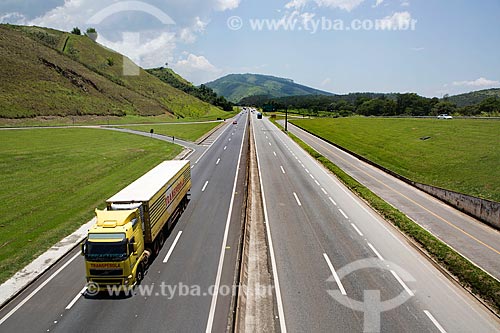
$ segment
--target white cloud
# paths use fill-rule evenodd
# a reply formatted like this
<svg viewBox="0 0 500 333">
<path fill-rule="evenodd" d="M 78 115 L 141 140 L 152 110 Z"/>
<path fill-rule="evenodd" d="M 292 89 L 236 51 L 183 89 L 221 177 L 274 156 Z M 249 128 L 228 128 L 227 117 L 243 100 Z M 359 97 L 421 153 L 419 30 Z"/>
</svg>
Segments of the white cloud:
<svg viewBox="0 0 500 333">
<path fill-rule="evenodd" d="M 304 7 L 307 3 L 310 0 L 293 0 L 289 2 L 285 5 L 286 10 L 287 9 L 300 9 Z"/>
<path fill-rule="evenodd" d="M 416 21 L 412 19 L 411 14 L 407 11 L 403 12 L 397 12 L 392 15 L 385 17 L 379 21 L 381 26 L 382 26 L 389 30 L 407 30 L 414 25 L 411 23 L 416 23 Z"/>
<path fill-rule="evenodd" d="M 426 49 L 423 47 L 414 47 L 410 49 L 413 51 L 418 52 L 424 51 Z"/>
<path fill-rule="evenodd" d="M 222 75 L 223 71 L 212 64 L 202 55 L 198 56 L 193 54 L 188 54 L 185 58 L 178 61 L 172 65 L 172 68 L 181 75 L 187 79 L 195 84 L 199 84 L 210 81 L 214 80 Z"/>
<path fill-rule="evenodd" d="M 408 1 L 402 1 L 401 4 L 402 7 L 409 7 L 410 6 L 410 2 Z"/>
<path fill-rule="evenodd" d="M 385 1 L 383 0 L 376 0 L 376 2 L 374 6 L 374 7 L 378 7 L 380 5 Z"/>
<path fill-rule="evenodd" d="M 98 42 L 116 51 L 129 57 L 133 61 L 143 67 L 146 68 L 156 67 L 165 64 L 163 63 L 173 61 L 173 55 L 176 48 L 176 39 L 174 33 L 163 32 L 157 36 L 146 41 L 142 41 L 139 35 L 134 33 L 124 34 L 123 39 L 118 41 L 110 41 L 99 35 Z"/>
<path fill-rule="evenodd" d="M 492 80 L 487 79 L 483 77 L 478 78 L 478 79 L 470 81 L 456 81 L 452 83 L 453 86 L 472 87 L 478 87 L 482 88 L 487 87 L 491 87 L 500 86 L 500 81 Z"/>
<path fill-rule="evenodd" d="M 365 1 L 363 0 L 314 0 L 317 4 L 318 6 L 325 7 L 342 9 L 348 11 L 350 11 L 357 7 L 362 3 Z"/>
<path fill-rule="evenodd" d="M 20 25 L 25 25 L 28 20 L 26 16 L 20 13 L 16 12 L 10 12 L 12 13 L 8 13 L 1 15 L 0 16 L 0 23 L 4 24 L 5 23 L 15 24 Z"/>
<path fill-rule="evenodd" d="M 215 9 L 219 11 L 231 10 L 237 8 L 239 5 L 241 0 L 217 0 L 215 4 Z"/>
<path fill-rule="evenodd" d="M 123 10 L 108 16 L 100 25 L 88 24 L 89 19 L 109 6 L 118 4 L 117 0 L 64 0 L 64 3 L 31 20 L 26 20 L 24 16 L 12 13 L 5 17 L 11 21 L 16 19 L 17 23 L 42 26 L 68 31 L 77 26 L 84 31 L 90 26 L 95 27 L 99 33 L 98 42 L 127 56 L 142 67 L 154 67 L 164 65 L 166 61 L 170 63 L 178 63 L 183 69 L 188 65 L 183 62 L 188 60 L 190 64 L 199 66 L 201 59 L 193 58 L 184 59 L 179 53 L 179 45 L 194 43 L 200 35 L 204 33 L 212 15 L 217 12 L 235 9 L 240 5 L 241 0 L 144 0 L 145 7 L 151 8 L 156 7 L 158 15 L 152 15 L 158 17 L 164 14 L 172 19 L 176 23 L 165 25 L 160 20 L 151 16 L 151 11 Z M 140 35 L 140 39 L 124 37 L 126 32 L 135 32 Z M 131 8 L 140 8 L 140 1 L 130 1 Z M 121 1 L 126 9 L 128 1 Z M 134 34 L 127 33 L 129 37 Z M 0 16 L 0 22 L 4 17 Z"/>
<path fill-rule="evenodd" d="M 196 40 L 198 35 L 204 32 L 209 22 L 205 22 L 198 16 L 194 18 L 193 23 L 192 25 L 185 28 L 180 29 L 178 33 L 179 41 L 180 41 L 187 44 L 194 43 Z"/>
</svg>

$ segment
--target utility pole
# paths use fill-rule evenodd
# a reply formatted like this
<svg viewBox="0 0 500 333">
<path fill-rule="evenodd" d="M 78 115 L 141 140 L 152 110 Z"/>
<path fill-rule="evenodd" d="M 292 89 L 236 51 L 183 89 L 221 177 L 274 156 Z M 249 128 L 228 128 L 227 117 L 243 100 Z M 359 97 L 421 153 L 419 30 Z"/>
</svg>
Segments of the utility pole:
<svg viewBox="0 0 500 333">
<path fill-rule="evenodd" d="M 288 115 L 288 105 L 285 110 L 285 132 L 287 132 L 287 125 L 288 119 L 287 121 Z"/>
</svg>

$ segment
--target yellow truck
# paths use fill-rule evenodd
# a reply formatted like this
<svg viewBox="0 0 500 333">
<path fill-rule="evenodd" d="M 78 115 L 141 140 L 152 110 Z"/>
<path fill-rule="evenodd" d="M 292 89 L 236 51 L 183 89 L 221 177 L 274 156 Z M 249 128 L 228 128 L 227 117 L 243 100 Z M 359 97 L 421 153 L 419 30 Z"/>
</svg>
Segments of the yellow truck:
<svg viewBox="0 0 500 333">
<path fill-rule="evenodd" d="M 102 291 L 111 286 L 118 286 L 130 289 L 142 279 L 151 258 L 157 255 L 172 225 L 183 212 L 188 203 L 191 186 L 191 170 L 189 161 L 164 161 L 131 184 L 107 200 L 107 208 L 103 210 L 96 209 L 97 222 L 91 228 L 81 250 L 85 258 L 86 272 L 86 278 L 89 285 Z"/>
</svg>

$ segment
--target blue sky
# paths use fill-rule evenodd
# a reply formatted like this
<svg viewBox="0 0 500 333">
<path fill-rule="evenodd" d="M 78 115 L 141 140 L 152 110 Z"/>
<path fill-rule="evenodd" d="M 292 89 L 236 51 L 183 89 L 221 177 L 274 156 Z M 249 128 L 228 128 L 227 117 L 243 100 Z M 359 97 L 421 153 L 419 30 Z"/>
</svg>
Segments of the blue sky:
<svg viewBox="0 0 500 333">
<path fill-rule="evenodd" d="M 345 93 L 363 91 L 386 92 L 416 92 L 425 96 L 440 96 L 500 86 L 500 0 L 494 0 L 343 0 L 150 0 L 140 1 L 92 0 L 3 0 L 0 4 L 0 22 L 45 26 L 69 31 L 75 25 L 83 29 L 94 25 L 99 32 L 99 42 L 124 53 L 145 68 L 167 64 L 195 84 L 204 83 L 229 73 L 258 73 L 290 78 L 299 83 L 336 93 Z M 113 8 L 99 24 L 88 24 L 93 16 L 106 9 Z M 165 13 L 176 24 L 162 24 L 160 17 Z M 389 28 L 384 30 L 375 29 L 382 24 Z"/>
</svg>

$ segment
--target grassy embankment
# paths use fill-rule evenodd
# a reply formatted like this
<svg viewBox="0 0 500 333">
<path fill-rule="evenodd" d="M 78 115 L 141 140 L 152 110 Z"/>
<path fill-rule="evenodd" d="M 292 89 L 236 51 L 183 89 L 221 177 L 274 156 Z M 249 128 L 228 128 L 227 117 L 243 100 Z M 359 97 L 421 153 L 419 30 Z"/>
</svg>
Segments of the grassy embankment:
<svg viewBox="0 0 500 333">
<path fill-rule="evenodd" d="M 354 118 L 295 120 L 290 121 L 328 140 L 357 153 L 387 168 L 412 180 L 495 201 L 500 201 L 500 172 L 498 167 L 500 160 L 500 121 L 488 120 L 469 120 L 455 119 L 448 121 L 433 119 L 382 119 L 354 117 Z M 420 139 L 426 137 L 431 137 L 425 140 Z"/>
<path fill-rule="evenodd" d="M 0 241 L 0 283 L 5 280 L 55 243 L 92 218 L 94 208 L 99 207 L 103 208 L 106 199 L 162 161 L 170 159 L 180 153 L 181 147 L 139 136 L 93 129 L 39 129 L 37 130 L 14 130 L 0 131 L 0 140 L 2 147 L 0 154 L 0 199 L 1 204 Z"/>
<path fill-rule="evenodd" d="M 382 216 L 397 227 L 405 234 L 419 245 L 432 258 L 451 273 L 464 287 L 470 290 L 481 298 L 487 303 L 500 315 L 500 282 L 489 275 L 421 227 L 403 213 L 386 202 L 346 173 L 329 160 L 310 147 L 294 135 L 289 132 L 289 136 L 296 142 L 306 151 L 340 179 L 344 184 L 365 201 Z M 283 128 L 275 122 L 278 127 Z"/>
<path fill-rule="evenodd" d="M 125 128 L 149 133 L 152 128 L 155 134 L 159 134 L 171 137 L 172 136 L 185 140 L 194 142 L 213 129 L 218 126 L 221 122 L 207 122 L 209 123 L 189 124 L 165 124 L 151 125 L 129 126 L 122 126 Z"/>
<path fill-rule="evenodd" d="M 78 36 L 51 29 L 5 25 L 0 25 L 0 74 L 2 81 L 0 88 L 0 126 L 44 125 L 106 123 L 119 123 L 188 120 L 212 120 L 229 116 L 224 111 L 170 86 L 140 68 L 139 75 L 129 76 L 123 74 L 123 56 L 94 42 L 86 36 Z"/>
</svg>

